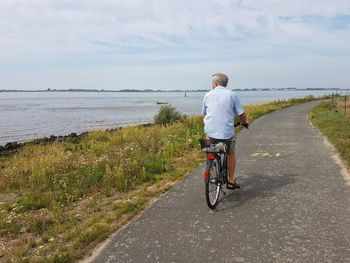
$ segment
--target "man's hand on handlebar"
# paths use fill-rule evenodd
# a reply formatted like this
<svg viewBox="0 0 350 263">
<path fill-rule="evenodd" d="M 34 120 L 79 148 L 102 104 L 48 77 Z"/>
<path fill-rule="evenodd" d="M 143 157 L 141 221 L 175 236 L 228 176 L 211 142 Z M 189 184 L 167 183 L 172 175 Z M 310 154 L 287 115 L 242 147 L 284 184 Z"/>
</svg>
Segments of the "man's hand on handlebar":
<svg viewBox="0 0 350 263">
<path fill-rule="evenodd" d="M 247 123 L 247 118 L 245 113 L 243 113 L 239 116 L 240 118 L 240 124 L 246 128 L 248 129 L 249 125 L 248 121 Z"/>
</svg>

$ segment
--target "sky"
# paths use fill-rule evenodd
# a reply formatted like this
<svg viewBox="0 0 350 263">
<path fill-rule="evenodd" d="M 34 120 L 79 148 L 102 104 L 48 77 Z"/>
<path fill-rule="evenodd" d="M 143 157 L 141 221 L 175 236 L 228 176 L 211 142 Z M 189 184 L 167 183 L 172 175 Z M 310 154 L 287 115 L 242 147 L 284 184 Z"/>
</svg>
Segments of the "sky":
<svg viewBox="0 0 350 263">
<path fill-rule="evenodd" d="M 178 89 L 210 89 L 211 74 L 218 72 L 226 73 L 230 77 L 229 88 L 277 88 L 286 87 L 309 88 L 350 88 L 350 0 L 207 0 L 203 1 L 173 0 L 63 0 L 0 0 L 0 89 L 61 89 L 78 88 L 119 90 L 120 89 L 161 89 L 165 90 Z"/>
</svg>

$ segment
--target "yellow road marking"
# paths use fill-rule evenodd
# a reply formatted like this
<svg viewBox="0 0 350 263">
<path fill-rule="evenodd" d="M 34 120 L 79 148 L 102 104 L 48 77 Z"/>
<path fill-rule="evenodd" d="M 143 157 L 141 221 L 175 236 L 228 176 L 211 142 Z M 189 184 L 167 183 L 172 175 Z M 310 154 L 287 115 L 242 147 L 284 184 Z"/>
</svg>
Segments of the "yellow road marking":
<svg viewBox="0 0 350 263">
<path fill-rule="evenodd" d="M 278 157 L 282 154 L 278 152 L 274 154 L 273 154 L 266 152 L 253 152 L 255 153 L 251 153 L 250 156 L 253 157 Z"/>
</svg>

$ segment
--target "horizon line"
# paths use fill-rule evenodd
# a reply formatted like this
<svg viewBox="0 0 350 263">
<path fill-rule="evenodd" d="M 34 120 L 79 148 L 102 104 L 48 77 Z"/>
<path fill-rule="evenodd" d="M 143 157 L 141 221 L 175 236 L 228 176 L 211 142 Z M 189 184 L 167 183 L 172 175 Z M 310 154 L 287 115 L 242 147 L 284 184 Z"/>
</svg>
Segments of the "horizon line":
<svg viewBox="0 0 350 263">
<path fill-rule="evenodd" d="M 49 89 L 34 89 L 28 90 L 18 89 L 20 90 L 14 89 L 0 89 L 0 92 L 204 92 L 212 90 L 210 89 L 203 89 L 183 90 L 177 89 L 169 90 L 157 89 L 159 90 L 147 89 L 122 89 L 118 90 L 102 89 L 85 89 L 81 88 L 61 89 L 53 89 L 47 88 Z M 305 88 L 287 87 L 282 88 L 236 88 L 230 90 L 237 91 L 261 91 L 282 90 L 286 91 L 299 90 L 350 90 L 349 88 Z"/>
</svg>

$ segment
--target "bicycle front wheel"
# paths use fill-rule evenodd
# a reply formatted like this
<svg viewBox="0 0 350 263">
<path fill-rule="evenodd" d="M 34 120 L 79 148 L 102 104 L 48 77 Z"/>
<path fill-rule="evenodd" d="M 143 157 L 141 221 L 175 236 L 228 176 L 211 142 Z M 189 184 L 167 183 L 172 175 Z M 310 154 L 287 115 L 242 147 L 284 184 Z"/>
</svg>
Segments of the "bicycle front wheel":
<svg viewBox="0 0 350 263">
<path fill-rule="evenodd" d="M 209 208 L 214 209 L 217 205 L 219 200 L 220 190 L 220 186 L 219 173 L 220 169 L 219 164 L 217 159 L 213 159 L 207 168 L 209 173 L 207 180 L 205 180 L 205 195 L 207 204 Z"/>
</svg>

